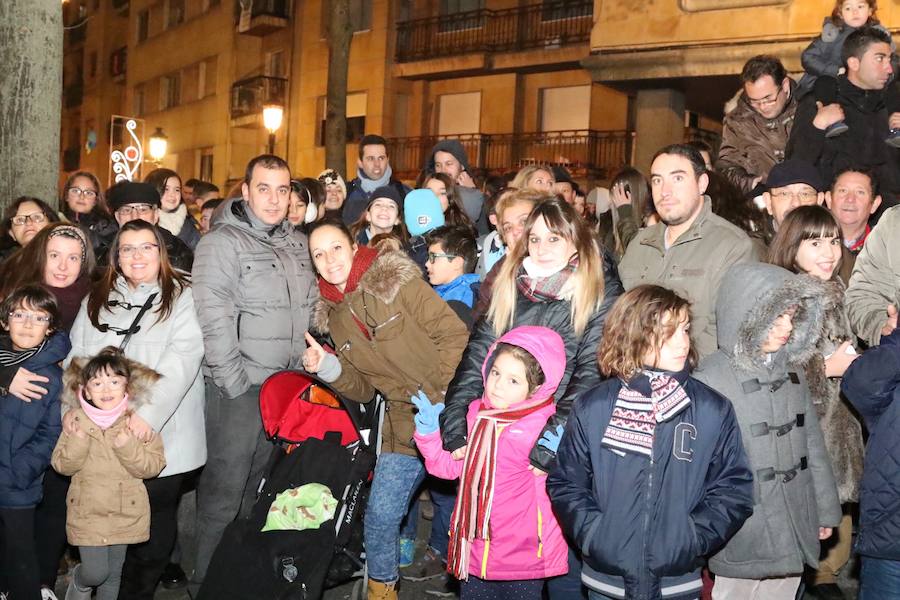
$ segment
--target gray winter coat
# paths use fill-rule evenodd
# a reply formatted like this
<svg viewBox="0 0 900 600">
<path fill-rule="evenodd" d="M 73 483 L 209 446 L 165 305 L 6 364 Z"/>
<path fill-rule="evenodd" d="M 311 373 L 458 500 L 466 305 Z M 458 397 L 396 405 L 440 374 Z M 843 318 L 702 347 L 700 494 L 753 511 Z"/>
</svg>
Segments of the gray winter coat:
<svg viewBox="0 0 900 600">
<path fill-rule="evenodd" d="M 193 267 L 193 293 L 204 341 L 207 374 L 229 398 L 237 397 L 278 370 L 298 367 L 305 348 L 304 334 L 308 327 L 313 306 L 318 298 L 318 290 L 309 255 L 307 237 L 285 220 L 275 227 L 262 224 L 240 198 L 227 201 L 213 222 L 211 231 L 198 244 Z"/>
<path fill-rule="evenodd" d="M 806 563 L 816 568 L 820 551 L 818 527 L 837 527 L 842 516 L 833 474 L 803 368 L 815 352 L 824 317 L 824 282 L 768 264 L 744 264 L 730 268 L 721 285 L 716 305 L 719 351 L 703 360 L 694 376 L 732 400 L 746 450 L 754 476 L 754 512 L 734 537 L 709 562 L 710 571 L 725 577 L 755 579 L 801 574 Z M 774 320 L 793 306 L 798 306 L 793 320 L 794 328 L 788 343 L 767 361 L 760 349 Z"/>
</svg>

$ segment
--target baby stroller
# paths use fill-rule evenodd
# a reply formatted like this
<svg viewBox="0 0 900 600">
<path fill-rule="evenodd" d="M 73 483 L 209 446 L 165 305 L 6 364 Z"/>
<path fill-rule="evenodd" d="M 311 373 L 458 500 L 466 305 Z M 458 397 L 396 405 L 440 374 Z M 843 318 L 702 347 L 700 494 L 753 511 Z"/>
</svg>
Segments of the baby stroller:
<svg viewBox="0 0 900 600">
<path fill-rule="evenodd" d="M 324 590 L 364 574 L 362 520 L 375 461 L 383 403 L 378 399 L 367 405 L 344 401 L 328 384 L 305 372 L 288 370 L 273 374 L 263 384 L 260 393 L 260 410 L 266 435 L 276 445 L 265 477 L 260 484 L 258 497 L 249 517 L 237 520 L 228 526 L 213 556 L 197 600 L 315 600 L 321 598 Z M 314 529 L 261 531 L 273 502 L 279 493 L 309 483 L 325 484 L 337 502 L 334 517 Z"/>
</svg>

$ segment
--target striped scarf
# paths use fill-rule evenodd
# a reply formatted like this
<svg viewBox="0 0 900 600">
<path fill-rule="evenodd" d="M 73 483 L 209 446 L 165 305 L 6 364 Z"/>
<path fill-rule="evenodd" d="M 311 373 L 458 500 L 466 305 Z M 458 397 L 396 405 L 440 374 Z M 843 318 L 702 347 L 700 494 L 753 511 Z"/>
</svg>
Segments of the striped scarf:
<svg viewBox="0 0 900 600">
<path fill-rule="evenodd" d="M 473 539 L 490 540 L 491 534 L 489 525 L 494 489 L 498 439 L 502 428 L 554 402 L 551 397 L 533 404 L 512 409 L 489 409 L 482 404 L 473 426 L 462 472 L 455 506 L 450 525 L 450 542 L 447 559 L 448 571 L 460 580 L 468 580 L 468 562 Z"/>
<path fill-rule="evenodd" d="M 664 422 L 680 412 L 690 404 L 690 398 L 677 380 L 669 375 L 656 372 L 645 372 L 642 376 L 648 377 L 651 391 L 650 397 L 645 396 L 641 391 L 623 382 L 610 419 L 602 439 L 601 444 L 616 450 L 636 453 L 651 457 L 656 423 Z"/>
<path fill-rule="evenodd" d="M 43 350 L 47 342 L 45 338 L 39 346 L 21 351 L 12 349 L 0 348 L 0 366 L 7 367 L 23 363 Z"/>
</svg>

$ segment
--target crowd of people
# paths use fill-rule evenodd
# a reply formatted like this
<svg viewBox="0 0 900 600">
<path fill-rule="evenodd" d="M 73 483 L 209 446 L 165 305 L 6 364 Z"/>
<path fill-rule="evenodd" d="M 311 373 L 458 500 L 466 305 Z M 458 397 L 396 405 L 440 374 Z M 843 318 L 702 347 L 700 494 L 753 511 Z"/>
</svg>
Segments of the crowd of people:
<svg viewBox="0 0 900 600">
<path fill-rule="evenodd" d="M 161 169 L 103 190 L 95 175 L 81 170 L 67 177 L 57 210 L 41 199 L 22 196 L 8 205 L 0 231 L 0 489 L 1 591 L 12 600 L 53 600 L 61 556 L 77 547 L 79 562 L 67 579 L 66 600 L 151 599 L 159 583 L 201 589 L 225 528 L 252 508 L 274 447 L 264 434 L 259 407 L 260 388 L 270 375 L 290 368 L 313 374 L 350 402 L 370 403 L 378 394 L 386 404 L 380 447 L 363 519 L 368 599 L 394 600 L 404 580 L 433 582 L 433 593 L 472 599 L 793 599 L 803 588 L 818 599 L 845 598 L 836 579 L 855 551 L 861 558 L 860 599 L 900 599 L 900 402 L 900 332 L 897 327 L 900 292 L 900 139 L 891 38 L 877 22 L 875 0 L 842 0 L 802 58 L 808 74 L 797 84 L 775 56 L 754 56 L 741 73 L 742 88 L 727 111 L 719 154 L 701 143 L 672 144 L 657 151 L 646 174 L 629 166 L 589 193 L 560 165 L 529 165 L 503 176 L 475 172 L 458 140 L 440 141 L 430 152 L 413 189 L 393 176 L 385 138 L 366 134 L 359 143 L 356 178 L 326 168 L 317 178 L 295 178 L 286 160 L 268 153 L 250 160 L 239 189 L 222 197 L 216 186 Z M 190 576 L 181 569 L 178 504 L 195 488 L 197 541 Z M 430 536 L 417 544 L 421 495 L 431 499 Z"/>
</svg>

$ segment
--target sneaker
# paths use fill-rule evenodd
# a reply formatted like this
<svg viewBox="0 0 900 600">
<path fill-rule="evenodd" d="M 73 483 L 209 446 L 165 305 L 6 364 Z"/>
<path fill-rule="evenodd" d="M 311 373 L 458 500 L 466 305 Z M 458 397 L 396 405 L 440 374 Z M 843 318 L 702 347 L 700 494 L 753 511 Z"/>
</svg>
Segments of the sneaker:
<svg viewBox="0 0 900 600">
<path fill-rule="evenodd" d="M 400 555 L 399 564 L 400 568 L 405 568 L 413 565 L 415 554 L 415 540 L 407 538 L 400 538 Z"/>
<path fill-rule="evenodd" d="M 896 148 L 900 148 L 900 129 L 891 129 L 888 136 L 884 142 L 891 146 Z"/>
<path fill-rule="evenodd" d="M 59 600 L 52 589 L 45 587 L 41 587 L 41 600 Z"/>
<path fill-rule="evenodd" d="M 423 555 L 402 573 L 402 578 L 409 581 L 423 581 L 435 578 L 446 574 L 446 564 L 442 555 L 430 547 L 427 547 Z"/>
<path fill-rule="evenodd" d="M 828 126 L 825 130 L 825 137 L 830 138 L 838 136 L 846 132 L 849 128 L 844 121 L 840 121 Z"/>
</svg>

